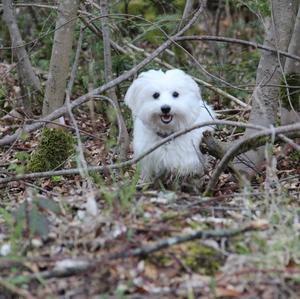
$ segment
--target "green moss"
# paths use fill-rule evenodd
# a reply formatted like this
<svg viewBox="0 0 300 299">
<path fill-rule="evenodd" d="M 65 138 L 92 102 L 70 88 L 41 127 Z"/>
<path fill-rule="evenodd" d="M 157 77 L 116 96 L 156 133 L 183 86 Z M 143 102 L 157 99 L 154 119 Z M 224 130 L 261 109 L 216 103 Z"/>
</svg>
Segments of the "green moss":
<svg viewBox="0 0 300 299">
<path fill-rule="evenodd" d="M 37 172 L 46 171 L 54 169 L 60 168 L 63 164 L 69 157 L 74 151 L 74 141 L 72 135 L 62 129 L 56 129 L 45 128 L 42 133 L 40 139 L 39 144 L 36 150 L 32 155 L 26 169 L 29 172 Z"/>
<path fill-rule="evenodd" d="M 170 254 L 162 252 L 156 252 L 158 253 L 154 253 L 151 257 L 150 255 L 147 260 L 152 263 L 156 265 L 156 266 L 163 267 L 170 267 L 174 262 L 174 258 Z"/>
<path fill-rule="evenodd" d="M 191 242 L 187 244 L 186 249 L 186 255 L 183 259 L 184 264 L 192 270 L 198 273 L 208 275 L 214 275 L 219 269 L 223 261 L 223 256 L 218 252 L 212 248 L 204 245 L 200 242 L 194 241 L 196 242 Z"/>
<path fill-rule="evenodd" d="M 290 155 L 290 159 L 295 162 L 299 162 L 300 160 L 300 152 L 296 150 L 295 151 L 294 149 Z"/>
<path fill-rule="evenodd" d="M 290 99 L 293 107 L 296 111 L 300 111 L 300 88 L 293 88 L 295 87 L 299 87 L 300 85 L 300 75 L 298 74 L 293 74 L 286 75 L 286 81 L 289 87 L 290 85 L 291 87 L 287 89 L 286 87 L 281 87 L 280 92 L 280 99 L 283 107 L 291 111 L 291 107 L 288 95 L 289 92 Z M 285 81 L 282 80 L 282 85 L 285 85 Z"/>
</svg>

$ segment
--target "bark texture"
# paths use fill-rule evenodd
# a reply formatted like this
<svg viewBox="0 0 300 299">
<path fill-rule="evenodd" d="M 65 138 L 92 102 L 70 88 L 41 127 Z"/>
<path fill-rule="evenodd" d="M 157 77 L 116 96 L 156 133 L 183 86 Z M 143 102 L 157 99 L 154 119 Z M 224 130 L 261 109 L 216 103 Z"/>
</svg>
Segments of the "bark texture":
<svg viewBox="0 0 300 299">
<path fill-rule="evenodd" d="M 32 67 L 29 57 L 24 45 L 18 25 L 16 19 L 12 2 L 11 0 L 3 0 L 3 11 L 4 9 L 3 19 L 6 24 L 8 28 L 11 39 L 12 45 L 12 49 L 14 54 L 17 58 L 17 67 L 23 99 L 22 105 L 25 109 L 25 113 L 31 114 L 32 110 L 32 106 L 36 104 L 35 99 L 41 90 L 41 85 L 39 79 L 35 74 Z M 17 102 L 15 106 L 20 106 Z"/>
<path fill-rule="evenodd" d="M 261 58 L 258 66 L 256 80 L 256 86 L 252 96 L 252 109 L 250 115 L 249 122 L 253 124 L 269 127 L 275 125 L 277 117 L 279 98 L 279 87 L 273 87 L 280 85 L 283 74 L 285 59 L 281 58 L 275 53 L 265 51 L 261 53 Z M 271 0 L 271 13 L 273 15 L 265 20 L 265 35 L 264 46 L 274 47 L 278 50 L 287 51 L 289 46 L 294 27 L 299 0 Z M 253 175 L 256 171 L 260 171 L 257 167 L 264 159 L 264 149 L 260 148 L 256 151 L 250 151 L 246 153 L 238 163 L 239 169 L 249 175 Z M 246 138 L 253 133 L 253 129 L 247 129 L 245 133 Z"/>
<path fill-rule="evenodd" d="M 63 106 L 65 97 L 65 92 L 70 65 L 70 58 L 72 54 L 72 48 L 74 31 L 76 23 L 76 18 L 79 2 L 78 0 L 64 0 L 60 1 L 58 17 L 56 23 L 56 28 L 52 50 L 48 78 L 46 86 L 45 96 L 43 106 L 43 115 L 45 116 L 62 106 Z"/>
</svg>

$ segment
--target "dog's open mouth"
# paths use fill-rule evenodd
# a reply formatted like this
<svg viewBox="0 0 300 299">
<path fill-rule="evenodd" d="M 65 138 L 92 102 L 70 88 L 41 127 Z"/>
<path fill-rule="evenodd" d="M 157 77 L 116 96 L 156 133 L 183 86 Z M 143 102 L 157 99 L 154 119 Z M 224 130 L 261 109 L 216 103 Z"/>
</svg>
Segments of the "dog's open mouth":
<svg viewBox="0 0 300 299">
<path fill-rule="evenodd" d="M 164 114 L 160 116 L 161 120 L 164 124 L 167 124 L 171 122 L 173 118 L 174 117 L 170 114 Z"/>
</svg>

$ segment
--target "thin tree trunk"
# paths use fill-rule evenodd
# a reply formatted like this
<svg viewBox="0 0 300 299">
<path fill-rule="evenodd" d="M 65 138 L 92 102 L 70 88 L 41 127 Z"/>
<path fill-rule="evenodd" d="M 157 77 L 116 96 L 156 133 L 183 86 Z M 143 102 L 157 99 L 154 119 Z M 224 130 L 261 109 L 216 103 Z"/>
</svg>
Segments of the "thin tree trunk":
<svg viewBox="0 0 300 299">
<path fill-rule="evenodd" d="M 295 55 L 300 56 L 300 5 L 298 0 L 298 11 L 292 36 L 291 40 L 289 45 L 288 52 Z M 300 62 L 289 58 L 287 58 L 285 66 L 285 72 L 286 74 L 295 73 L 300 73 Z"/>
<path fill-rule="evenodd" d="M 286 96 L 282 97 L 281 110 L 281 124 L 284 125 L 291 124 L 295 122 L 300 121 L 300 89 L 288 88 L 286 90 Z M 286 78 L 288 85 L 293 85 L 300 86 L 300 62 L 287 58 L 285 66 L 285 72 Z M 296 19 L 292 37 L 290 43 L 288 50 L 289 53 L 300 56 L 300 0 L 298 6 L 298 13 Z"/>
<path fill-rule="evenodd" d="M 17 67 L 22 93 L 23 102 L 22 105 L 24 108 L 26 114 L 32 114 L 32 106 L 38 105 L 36 100 L 35 100 L 40 93 L 41 89 L 41 85 L 39 79 L 35 74 L 32 67 L 29 57 L 24 45 L 14 12 L 13 5 L 11 0 L 3 0 L 3 8 L 4 10 L 3 19 L 7 26 L 8 27 L 12 43 L 13 52 L 17 57 Z M 19 106 L 17 102 L 15 106 Z"/>
<path fill-rule="evenodd" d="M 43 106 L 43 114 L 44 116 L 49 114 L 64 104 L 65 92 L 70 65 L 70 59 L 72 52 L 73 37 L 76 23 L 76 17 L 79 4 L 79 0 L 64 0 L 60 2 L 59 13 L 56 23 L 56 28 L 52 50 L 50 65 Z"/>
<path fill-rule="evenodd" d="M 108 24 L 108 0 L 100 0 L 101 20 L 102 33 L 103 37 L 104 57 L 104 64 L 105 82 L 109 82 L 113 79 L 112 68 L 111 46 L 110 41 L 110 32 Z M 120 159 L 125 161 L 129 146 L 129 137 L 125 123 L 122 114 L 117 98 L 116 91 L 115 93 L 115 88 L 110 88 L 107 93 L 113 102 L 116 109 L 116 113 L 119 115 L 118 120 L 119 132 L 119 136 L 118 140 L 120 152 Z"/>
<path fill-rule="evenodd" d="M 258 125 L 268 127 L 275 124 L 277 119 L 279 92 L 279 87 L 273 87 L 280 85 L 282 78 L 285 59 L 279 59 L 279 55 L 275 53 L 263 51 L 261 54 L 261 58 L 257 69 L 256 86 L 252 95 L 252 109 L 250 115 L 249 122 Z M 265 23 L 266 25 L 266 32 L 264 45 L 277 48 L 278 50 L 287 51 L 291 39 L 298 6 L 298 0 L 284 0 L 272 0 L 272 18 L 267 18 Z M 253 175 L 258 170 L 257 168 L 264 159 L 264 148 L 262 147 L 255 151 L 248 151 L 243 157 L 242 163 L 238 162 L 238 168 L 242 171 L 249 175 Z M 245 133 L 245 138 L 253 133 L 253 129 L 247 129 Z"/>
</svg>

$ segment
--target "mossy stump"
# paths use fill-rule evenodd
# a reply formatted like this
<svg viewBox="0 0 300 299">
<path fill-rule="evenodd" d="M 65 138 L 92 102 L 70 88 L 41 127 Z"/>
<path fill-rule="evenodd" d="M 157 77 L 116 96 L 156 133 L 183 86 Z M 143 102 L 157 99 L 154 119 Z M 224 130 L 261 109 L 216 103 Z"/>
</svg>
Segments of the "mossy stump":
<svg viewBox="0 0 300 299">
<path fill-rule="evenodd" d="M 42 132 L 39 143 L 37 149 L 33 153 L 31 157 L 27 166 L 27 172 L 39 172 L 52 170 L 61 168 L 66 160 L 69 158 L 72 153 L 74 153 L 75 147 L 73 138 L 71 134 L 64 130 L 59 128 L 45 128 Z"/>
</svg>

